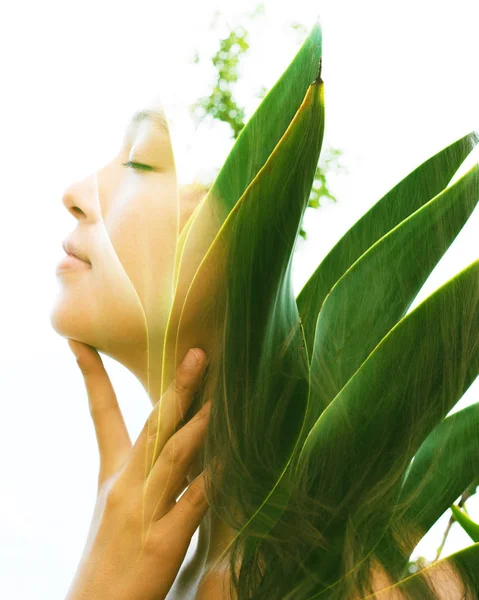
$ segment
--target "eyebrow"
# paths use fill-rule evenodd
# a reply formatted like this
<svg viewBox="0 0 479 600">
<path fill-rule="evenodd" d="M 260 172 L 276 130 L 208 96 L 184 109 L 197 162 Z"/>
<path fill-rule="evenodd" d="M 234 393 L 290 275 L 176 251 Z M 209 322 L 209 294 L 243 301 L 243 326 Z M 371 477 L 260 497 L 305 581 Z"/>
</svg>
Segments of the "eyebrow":
<svg viewBox="0 0 479 600">
<path fill-rule="evenodd" d="M 169 133 L 169 128 L 166 119 L 163 114 L 157 111 L 149 110 L 141 110 L 134 114 L 130 122 L 128 127 L 128 131 L 131 132 L 137 128 L 144 120 L 151 122 L 158 130 L 164 133 Z"/>
</svg>

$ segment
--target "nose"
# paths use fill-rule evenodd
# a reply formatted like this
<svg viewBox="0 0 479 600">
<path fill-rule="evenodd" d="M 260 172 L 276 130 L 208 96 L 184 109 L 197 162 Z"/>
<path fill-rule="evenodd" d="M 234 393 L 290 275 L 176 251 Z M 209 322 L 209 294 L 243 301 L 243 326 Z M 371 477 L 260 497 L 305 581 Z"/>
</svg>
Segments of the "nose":
<svg viewBox="0 0 479 600">
<path fill-rule="evenodd" d="M 98 208 L 98 191 L 97 176 L 96 173 L 87 177 L 80 181 L 75 182 L 68 187 L 63 194 L 62 203 L 70 213 L 78 219 L 84 222 L 93 222 L 97 220 Z"/>
</svg>

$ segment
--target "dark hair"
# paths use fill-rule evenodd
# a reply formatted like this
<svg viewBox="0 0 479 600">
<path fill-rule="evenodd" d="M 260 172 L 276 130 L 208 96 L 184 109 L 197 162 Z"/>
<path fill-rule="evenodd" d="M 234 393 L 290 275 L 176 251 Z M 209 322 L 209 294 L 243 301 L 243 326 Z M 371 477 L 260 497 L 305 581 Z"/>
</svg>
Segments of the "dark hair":
<svg viewBox="0 0 479 600">
<path fill-rule="evenodd" d="M 424 235 L 437 261 L 479 198 L 479 170 L 477 166 L 408 222 L 406 217 L 356 260 L 346 253 L 347 239 L 362 229 L 374 235 L 373 228 L 367 225 L 393 197 L 390 192 L 331 251 L 295 301 L 289 279 L 291 254 L 278 261 L 278 238 L 292 252 L 294 241 L 282 227 L 280 214 L 262 220 L 259 203 L 245 201 L 223 231 L 224 282 L 217 297 L 216 330 L 222 334 L 214 343 L 202 398 L 213 400 L 204 458 L 206 469 L 212 458 L 216 459 L 207 491 L 214 514 L 239 532 L 230 550 L 231 584 L 238 599 L 305 600 L 315 595 L 329 599 L 360 598 L 373 593 L 374 576 L 382 573 L 391 585 L 407 577 L 408 558 L 420 539 L 477 474 L 472 466 L 479 455 L 479 412 L 475 406 L 443 419 L 473 381 L 479 369 L 477 346 L 479 287 L 479 260 L 469 266 L 405 317 L 405 313 L 435 262 L 414 273 L 402 268 L 397 254 L 394 286 L 387 289 L 384 271 L 392 268 L 384 259 L 403 240 L 403 258 L 418 245 L 418 236 Z M 472 555 L 460 553 L 435 565 L 436 573 L 444 566 L 451 586 L 456 580 L 451 566 L 473 599 L 479 588 Z M 438 598 L 425 569 L 400 587 L 401 597 L 413 600 Z M 305 314 L 314 305 L 315 344 L 308 345 L 297 307 Z M 449 148 L 450 153 L 465 153 L 479 140 L 468 136 Z M 333 285 L 327 281 L 326 270 L 330 264 L 345 272 Z M 331 289 L 318 303 L 314 285 Z M 451 211 L 443 214 L 451 229 L 436 215 L 448 203 Z M 458 196 L 469 202 L 469 210 L 460 211 Z M 367 302 L 372 293 L 378 298 L 367 310 Z M 456 438 L 466 423 L 467 437 Z M 292 161 L 291 169 L 302 169 L 300 161 Z M 437 233 L 429 238 L 425 225 Z M 463 472 L 459 478 L 457 469 L 462 460 Z M 424 180 L 424 190 L 433 182 Z"/>
<path fill-rule="evenodd" d="M 239 532 L 228 549 L 232 594 L 239 600 L 357 599 L 373 593 L 374 574 L 382 573 L 406 599 L 438 599 L 437 591 L 425 571 L 407 578 L 408 557 L 421 537 L 476 476 L 468 460 L 478 449 L 479 418 L 468 429 L 469 447 L 459 445 L 453 458 L 434 452 L 458 433 L 457 426 L 444 430 L 445 417 L 479 373 L 479 260 L 472 263 L 409 314 L 405 314 L 424 282 L 469 217 L 479 197 L 479 170 L 476 166 L 448 189 L 446 185 L 479 138 L 475 133 L 465 136 L 421 165 L 373 206 L 336 244 L 295 299 L 291 281 L 292 258 L 317 165 L 324 132 L 324 86 L 321 75 L 319 28 L 316 24 L 295 60 L 241 133 L 217 180 L 185 229 L 185 245 L 204 209 L 219 223 L 215 239 L 204 241 L 209 248 L 194 277 L 197 282 L 208 276 L 219 282 L 209 307 L 214 339 L 203 386 L 199 393 L 200 403 L 213 399 L 203 454 L 211 512 Z M 471 599 L 479 592 L 479 554 L 468 549 L 436 564 L 436 570 L 449 565 Z M 462 471 L 462 479 L 451 474 L 437 495 L 438 467 L 446 461 Z M 291 111 L 298 96 L 303 100 Z"/>
</svg>

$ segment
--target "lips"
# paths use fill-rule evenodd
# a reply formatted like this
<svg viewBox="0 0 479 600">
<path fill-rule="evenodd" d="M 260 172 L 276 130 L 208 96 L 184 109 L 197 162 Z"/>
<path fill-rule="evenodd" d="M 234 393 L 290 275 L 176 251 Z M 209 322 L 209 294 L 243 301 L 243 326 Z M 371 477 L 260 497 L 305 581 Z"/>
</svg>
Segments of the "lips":
<svg viewBox="0 0 479 600">
<path fill-rule="evenodd" d="M 70 255 L 74 256 L 79 259 L 86 263 L 91 265 L 91 263 L 76 245 L 72 241 L 72 240 L 68 238 L 63 241 L 62 246 L 65 252 Z"/>
</svg>

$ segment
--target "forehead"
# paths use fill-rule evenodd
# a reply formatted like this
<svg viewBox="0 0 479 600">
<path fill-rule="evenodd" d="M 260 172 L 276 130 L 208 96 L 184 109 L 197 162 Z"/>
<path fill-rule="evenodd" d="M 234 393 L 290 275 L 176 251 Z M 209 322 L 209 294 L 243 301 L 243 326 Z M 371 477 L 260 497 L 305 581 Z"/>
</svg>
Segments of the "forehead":
<svg viewBox="0 0 479 600">
<path fill-rule="evenodd" d="M 141 123 L 146 122 L 161 133 L 169 134 L 169 128 L 167 119 L 161 107 L 150 107 L 141 109 L 132 116 L 127 127 L 127 135 L 131 135 L 137 130 Z"/>
</svg>

